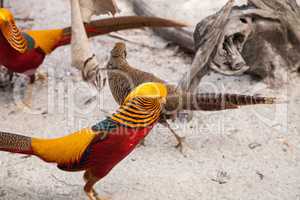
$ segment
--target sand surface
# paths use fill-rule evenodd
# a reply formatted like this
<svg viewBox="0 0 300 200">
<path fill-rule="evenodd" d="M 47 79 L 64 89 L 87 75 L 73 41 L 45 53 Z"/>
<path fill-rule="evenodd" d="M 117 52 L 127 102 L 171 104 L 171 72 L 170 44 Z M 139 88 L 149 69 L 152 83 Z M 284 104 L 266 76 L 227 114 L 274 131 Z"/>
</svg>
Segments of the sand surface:
<svg viewBox="0 0 300 200">
<path fill-rule="evenodd" d="M 269 82 L 256 82 L 247 77 L 225 77 L 212 73 L 205 78 L 199 87 L 199 91 L 253 93 L 278 96 L 289 99 L 289 103 L 284 105 L 246 107 L 236 110 L 220 112 L 197 112 L 189 123 L 171 122 L 172 127 L 182 136 L 186 136 L 188 145 L 185 149 L 186 158 L 173 147 L 177 143 L 165 127 L 157 126 L 146 139 L 146 147 L 139 147 L 123 161 L 107 176 L 96 185 L 97 193 L 115 200 L 193 200 L 197 199 L 206 200 L 299 200 L 300 196 L 300 86 L 300 77 L 282 70 L 279 74 L 281 82 L 280 87 Z M 92 96 L 92 91 L 80 79 L 79 75 L 70 65 L 70 48 L 66 46 L 58 49 L 46 58 L 40 70 L 49 74 L 48 83 L 36 82 L 34 90 L 34 108 L 31 112 L 18 109 L 15 105 L 11 91 L 0 91 L 0 130 L 41 137 L 54 137 L 61 136 L 84 127 L 92 125 L 106 116 L 105 110 L 110 113 L 117 107 L 107 86 L 90 105 L 83 105 L 84 101 Z M 55 165 L 47 164 L 34 157 L 24 159 L 19 155 L 0 153 L 0 200 L 53 200 L 86 199 L 83 189 L 82 173 L 68 173 L 57 169 Z M 153 73 L 175 84 L 189 67 L 192 61 L 191 57 L 173 47 L 166 47 L 167 42 L 154 35 L 149 29 L 144 30 L 126 31 L 118 33 L 128 38 L 155 48 L 143 47 L 139 45 L 128 43 L 128 58 L 131 65 Z M 38 29 L 64 27 L 70 23 L 70 10 L 69 1 L 47 0 L 10 0 L 8 4 L 18 19 L 17 23 L 20 27 Z M 101 63 L 105 63 L 116 40 L 107 36 L 103 36 L 91 40 L 96 53 Z M 122 15 L 133 14 L 130 2 L 119 0 Z M 208 7 L 202 11 L 204 17 L 217 9 L 222 5 L 202 2 Z M 34 21 L 25 21 L 20 18 L 33 18 Z"/>
</svg>

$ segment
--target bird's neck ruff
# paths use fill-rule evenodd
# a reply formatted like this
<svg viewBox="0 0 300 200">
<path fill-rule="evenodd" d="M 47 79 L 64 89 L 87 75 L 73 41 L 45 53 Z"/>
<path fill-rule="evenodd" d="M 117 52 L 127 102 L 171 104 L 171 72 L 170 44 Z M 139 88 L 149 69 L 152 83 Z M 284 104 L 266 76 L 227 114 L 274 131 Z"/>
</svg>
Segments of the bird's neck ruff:
<svg viewBox="0 0 300 200">
<path fill-rule="evenodd" d="M 22 53 L 26 52 L 28 48 L 28 44 L 26 39 L 23 36 L 21 32 L 17 27 L 14 20 L 11 20 L 6 22 L 1 26 L 1 30 L 3 35 L 12 48 L 21 53 Z"/>
<path fill-rule="evenodd" d="M 144 128 L 152 125 L 157 122 L 160 116 L 161 110 L 161 105 L 157 98 L 137 97 L 130 100 L 119 108 L 116 113 L 113 114 L 111 118 L 114 122 L 115 121 L 124 126 L 132 128 Z"/>
</svg>

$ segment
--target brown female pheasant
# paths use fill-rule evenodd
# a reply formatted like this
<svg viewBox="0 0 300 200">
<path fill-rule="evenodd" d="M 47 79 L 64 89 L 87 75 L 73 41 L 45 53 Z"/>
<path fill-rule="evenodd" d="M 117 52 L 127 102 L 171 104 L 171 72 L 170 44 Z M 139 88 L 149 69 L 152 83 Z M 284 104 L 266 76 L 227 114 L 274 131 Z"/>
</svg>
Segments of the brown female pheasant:
<svg viewBox="0 0 300 200">
<path fill-rule="evenodd" d="M 182 110 L 190 110 L 194 111 L 198 110 L 209 111 L 215 111 L 229 109 L 234 109 L 244 105 L 263 104 L 271 104 L 275 103 L 275 98 L 252 96 L 248 95 L 232 94 L 201 93 L 191 93 L 181 90 L 174 85 L 166 84 L 168 91 L 167 101 L 163 112 L 160 119 L 160 123 L 167 127 L 175 136 L 178 142 L 175 148 L 179 148 L 182 152 L 182 143 L 184 138 L 178 136 L 171 128 L 167 122 L 167 119 L 172 119 L 176 118 L 178 112 Z M 160 82 L 165 84 L 165 81 L 157 77 L 150 73 L 145 72 L 132 67 L 128 63 L 126 59 L 127 54 L 126 49 L 126 45 L 120 42 L 115 44 L 115 46 L 111 52 L 110 59 L 106 67 L 107 68 L 108 80 L 112 94 L 117 103 L 121 105 L 128 94 L 137 86 L 142 83 L 149 82 Z"/>
</svg>

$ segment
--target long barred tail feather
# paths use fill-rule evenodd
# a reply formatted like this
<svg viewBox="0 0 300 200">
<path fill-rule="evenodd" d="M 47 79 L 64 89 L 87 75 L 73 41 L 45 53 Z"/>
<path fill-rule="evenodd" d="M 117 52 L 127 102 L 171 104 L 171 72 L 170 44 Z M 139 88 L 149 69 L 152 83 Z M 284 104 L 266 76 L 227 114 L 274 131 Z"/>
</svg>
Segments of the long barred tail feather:
<svg viewBox="0 0 300 200">
<path fill-rule="evenodd" d="M 188 104 L 184 103 L 189 107 L 190 110 L 200 110 L 213 111 L 238 108 L 240 106 L 252 105 L 261 104 L 273 104 L 278 103 L 274 97 L 265 97 L 249 95 L 231 94 L 201 93 L 199 94 L 194 94 L 188 95 L 187 99 L 185 100 L 189 102 Z"/>
<path fill-rule="evenodd" d="M 11 133 L 4 132 L 0 132 L 0 151 L 5 151 L 15 153 L 28 154 L 32 154 L 31 142 L 31 138 L 26 136 L 19 135 Z"/>
<path fill-rule="evenodd" d="M 103 35 L 112 32 L 129 29 L 148 27 L 184 27 L 189 25 L 187 24 L 182 22 L 155 17 L 137 16 L 123 16 L 119 17 L 116 17 L 110 18 L 91 21 L 90 23 L 85 24 L 85 27 L 88 37 L 91 37 L 99 35 Z M 63 29 L 63 36 L 59 43 L 56 47 L 69 44 L 71 39 L 71 27 L 68 27 Z"/>
</svg>

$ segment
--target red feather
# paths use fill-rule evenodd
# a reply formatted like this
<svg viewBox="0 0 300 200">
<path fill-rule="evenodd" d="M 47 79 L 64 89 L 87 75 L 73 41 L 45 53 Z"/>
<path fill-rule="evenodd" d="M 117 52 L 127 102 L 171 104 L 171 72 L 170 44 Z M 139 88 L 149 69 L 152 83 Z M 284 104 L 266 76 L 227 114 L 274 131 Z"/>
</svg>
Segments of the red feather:
<svg viewBox="0 0 300 200">
<path fill-rule="evenodd" d="M 22 54 L 11 47 L 7 41 L 3 36 L 1 32 L 0 34 L 0 64 L 6 67 L 7 68 L 11 71 L 19 73 L 23 73 L 29 75 L 34 75 L 36 70 L 42 63 L 45 57 L 45 53 L 39 48 L 31 49 Z"/>
<path fill-rule="evenodd" d="M 137 145 L 151 130 L 153 126 L 148 127 L 136 129 L 123 127 L 119 127 L 112 132 L 108 134 L 104 140 L 98 139 L 92 143 L 87 149 L 80 162 L 71 166 L 58 166 L 60 169 L 68 171 L 75 171 L 87 169 L 92 169 L 97 177 L 104 177 L 110 170 L 130 153 L 132 152 Z"/>
</svg>

